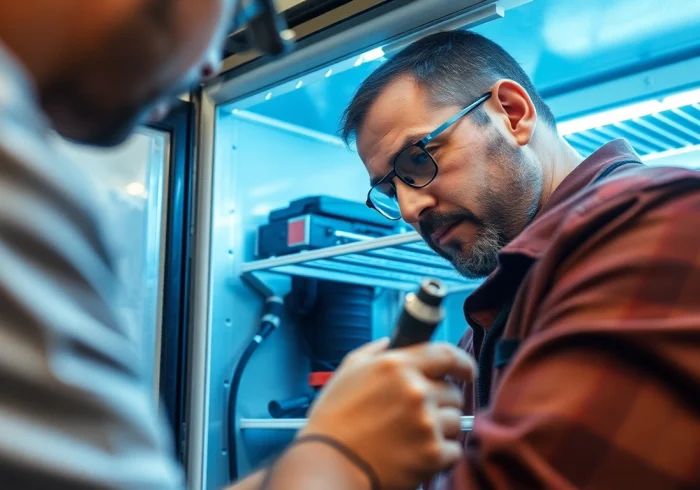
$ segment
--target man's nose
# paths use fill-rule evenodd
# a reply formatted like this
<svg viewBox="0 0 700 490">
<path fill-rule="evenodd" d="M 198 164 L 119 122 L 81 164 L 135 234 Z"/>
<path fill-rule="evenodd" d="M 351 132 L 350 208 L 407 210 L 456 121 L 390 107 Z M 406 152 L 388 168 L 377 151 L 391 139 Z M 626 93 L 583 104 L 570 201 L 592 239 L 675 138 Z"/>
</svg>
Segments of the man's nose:
<svg viewBox="0 0 700 490">
<path fill-rule="evenodd" d="M 416 189 L 404 183 L 397 178 L 395 182 L 397 197 L 402 218 L 409 224 L 415 224 L 419 222 L 420 218 L 423 213 L 436 205 L 436 199 L 425 189 Z"/>
</svg>

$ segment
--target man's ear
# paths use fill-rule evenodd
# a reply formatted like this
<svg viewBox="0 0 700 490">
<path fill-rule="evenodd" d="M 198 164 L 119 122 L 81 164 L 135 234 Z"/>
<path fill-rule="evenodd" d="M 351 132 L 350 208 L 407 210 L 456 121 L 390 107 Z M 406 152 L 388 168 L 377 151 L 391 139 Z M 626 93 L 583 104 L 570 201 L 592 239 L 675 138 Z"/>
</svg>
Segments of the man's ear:
<svg viewBox="0 0 700 490">
<path fill-rule="evenodd" d="M 495 117 L 503 120 L 506 132 L 512 135 L 513 139 L 521 146 L 527 145 L 532 140 L 537 120 L 537 113 L 533 102 L 526 90 L 515 81 L 507 79 L 501 79 L 493 87 L 489 106 L 496 112 Z"/>
</svg>

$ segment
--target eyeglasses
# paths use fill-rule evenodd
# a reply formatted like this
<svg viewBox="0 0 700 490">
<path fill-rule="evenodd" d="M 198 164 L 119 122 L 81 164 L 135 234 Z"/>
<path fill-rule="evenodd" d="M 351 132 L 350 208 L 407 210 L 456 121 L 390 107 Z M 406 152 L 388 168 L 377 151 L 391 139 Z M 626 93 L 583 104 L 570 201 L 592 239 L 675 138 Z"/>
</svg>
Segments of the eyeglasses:
<svg viewBox="0 0 700 490">
<path fill-rule="evenodd" d="M 366 201 L 367 206 L 376 210 L 390 220 L 397 220 L 401 218 L 401 214 L 395 185 L 393 179 L 397 177 L 408 186 L 419 189 L 427 186 L 435 179 L 438 173 L 438 166 L 434 158 L 426 148 L 429 143 L 440 134 L 489 98 L 491 94 L 487 93 L 465 108 L 429 134 L 417 142 L 406 147 L 396 154 L 393 161 L 392 170 L 371 187 Z"/>
</svg>

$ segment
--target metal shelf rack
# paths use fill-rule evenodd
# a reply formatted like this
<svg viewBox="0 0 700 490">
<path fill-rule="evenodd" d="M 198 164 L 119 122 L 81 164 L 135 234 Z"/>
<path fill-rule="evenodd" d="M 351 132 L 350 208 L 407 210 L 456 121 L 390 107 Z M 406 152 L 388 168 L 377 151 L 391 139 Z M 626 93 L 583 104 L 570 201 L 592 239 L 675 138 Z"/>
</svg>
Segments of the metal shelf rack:
<svg viewBox="0 0 700 490">
<path fill-rule="evenodd" d="M 242 430 L 298 430 L 305 426 L 307 419 L 300 418 L 292 419 L 243 418 L 239 420 L 239 428 Z M 461 416 L 461 431 L 472 431 L 474 416 Z"/>
<path fill-rule="evenodd" d="M 452 265 L 429 248 L 416 231 L 379 238 L 372 238 L 327 248 L 267 259 L 248 262 L 243 264 L 242 273 L 253 273 L 267 271 L 276 273 L 406 291 L 414 290 L 423 278 L 432 277 L 442 280 L 451 292 L 471 291 L 477 287 L 481 281 L 466 279 L 454 270 Z"/>
</svg>

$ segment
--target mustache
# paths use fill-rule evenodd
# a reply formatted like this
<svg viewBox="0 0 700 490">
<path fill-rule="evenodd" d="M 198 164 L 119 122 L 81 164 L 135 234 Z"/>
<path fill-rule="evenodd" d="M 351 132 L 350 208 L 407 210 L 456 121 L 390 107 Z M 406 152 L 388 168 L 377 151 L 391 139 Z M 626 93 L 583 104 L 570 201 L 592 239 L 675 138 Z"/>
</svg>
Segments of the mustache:
<svg viewBox="0 0 700 490">
<path fill-rule="evenodd" d="M 466 221 L 471 222 L 478 226 L 483 226 L 485 222 L 469 211 L 465 209 L 455 211 L 440 213 L 434 212 L 427 215 L 420 220 L 419 227 L 422 236 L 428 241 L 429 241 L 434 232 L 443 227 L 457 222 Z"/>
</svg>

